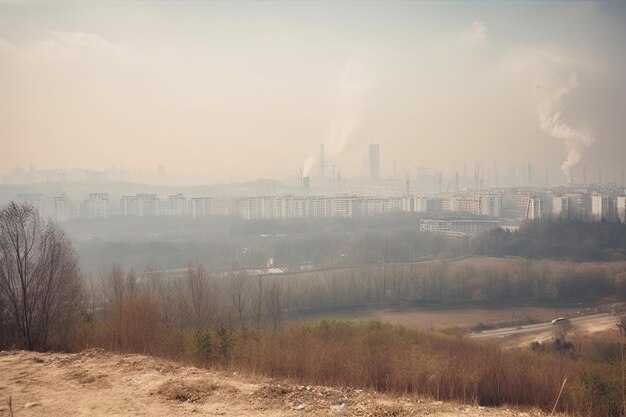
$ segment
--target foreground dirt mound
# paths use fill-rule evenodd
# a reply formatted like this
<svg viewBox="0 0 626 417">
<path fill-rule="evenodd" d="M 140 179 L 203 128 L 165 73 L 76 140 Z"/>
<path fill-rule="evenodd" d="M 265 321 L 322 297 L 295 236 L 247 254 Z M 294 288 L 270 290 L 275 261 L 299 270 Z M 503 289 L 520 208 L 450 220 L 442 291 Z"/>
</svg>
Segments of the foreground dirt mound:
<svg viewBox="0 0 626 417">
<path fill-rule="evenodd" d="M 139 355 L 121 355 L 98 350 L 90 350 L 77 354 L 46 354 L 18 351 L 0 352 L 0 417 L 10 416 L 8 401 L 11 396 L 13 416 L 17 417 L 34 416 L 160 416 L 204 415 L 211 416 L 370 416 L 375 417 L 418 416 L 489 416 L 493 417 L 518 416 L 543 416 L 540 412 L 487 408 L 439 402 L 413 397 L 401 397 L 345 388 L 340 389 L 325 387 L 295 385 L 269 379 L 243 377 L 232 373 L 218 372 L 183 366 L 167 361 Z"/>
</svg>

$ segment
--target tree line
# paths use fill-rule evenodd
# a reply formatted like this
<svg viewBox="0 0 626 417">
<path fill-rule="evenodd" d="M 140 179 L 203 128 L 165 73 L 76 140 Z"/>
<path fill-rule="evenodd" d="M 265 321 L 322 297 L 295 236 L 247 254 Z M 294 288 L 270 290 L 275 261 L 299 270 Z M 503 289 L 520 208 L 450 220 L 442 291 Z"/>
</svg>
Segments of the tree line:
<svg viewBox="0 0 626 417">
<path fill-rule="evenodd" d="M 512 232 L 501 229 L 497 229 L 478 236 L 470 241 L 470 253 L 477 255 L 502 256 L 517 256 L 536 259 L 543 258 L 551 258 L 568 259 L 580 261 L 611 261 L 626 260 L 626 224 L 618 222 L 588 222 L 574 219 L 552 218 L 545 218 L 523 223 L 518 231 Z"/>
<path fill-rule="evenodd" d="M 596 263 L 516 259 L 439 259 L 428 261 L 403 263 L 385 262 L 360 266 L 334 267 L 315 271 L 264 276 L 244 271 L 214 271 L 199 263 L 192 264 L 183 272 L 162 272 L 149 268 L 139 273 L 115 263 L 86 280 L 81 276 L 77 256 L 65 234 L 52 222 L 43 221 L 32 206 L 13 203 L 3 209 L 0 216 L 0 329 L 6 346 L 11 340 L 28 349 L 44 348 L 50 345 L 50 333 L 54 334 L 56 344 L 67 338 L 69 324 L 81 319 L 88 311 L 93 316 L 107 312 L 122 323 L 136 302 L 154 306 L 159 323 L 184 329 L 192 327 L 200 328 L 218 316 L 245 326 L 262 327 L 270 321 L 276 327 L 285 317 L 307 309 L 360 306 L 389 302 L 421 304 L 490 303 L 525 301 L 549 303 L 586 298 L 599 299 L 610 296 L 626 297 L 626 262 Z M 376 253 L 394 252 L 405 241 L 393 243 L 372 238 L 363 248 L 373 248 Z M 553 227 L 558 238 L 571 240 L 567 230 L 563 222 L 555 221 Z M 537 225 L 529 224 L 517 233 L 522 236 L 533 236 L 533 228 Z M 345 247 L 345 252 L 352 253 L 353 247 Z M 605 231 L 614 240 L 622 239 Z"/>
</svg>

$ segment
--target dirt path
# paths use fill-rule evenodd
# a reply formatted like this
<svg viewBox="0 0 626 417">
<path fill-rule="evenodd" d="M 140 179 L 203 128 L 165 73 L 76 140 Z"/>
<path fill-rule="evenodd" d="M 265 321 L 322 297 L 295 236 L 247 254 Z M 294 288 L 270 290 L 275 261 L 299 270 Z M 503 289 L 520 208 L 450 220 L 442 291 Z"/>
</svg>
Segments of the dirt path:
<svg viewBox="0 0 626 417">
<path fill-rule="evenodd" d="M 495 409 L 439 402 L 411 397 L 399 397 L 349 389 L 298 386 L 264 378 L 246 378 L 236 375 L 183 366 L 167 361 L 139 355 L 121 355 L 98 350 L 91 350 L 78 354 L 46 354 L 18 351 L 0 352 L 0 417 L 10 416 L 6 400 L 11 396 L 14 417 L 39 416 L 285 416 L 398 416 L 489 416 L 493 417 L 518 416 L 543 416 L 540 412 L 511 410 L 503 408 Z M 341 399 L 348 400 L 343 410 L 337 407 Z"/>
</svg>

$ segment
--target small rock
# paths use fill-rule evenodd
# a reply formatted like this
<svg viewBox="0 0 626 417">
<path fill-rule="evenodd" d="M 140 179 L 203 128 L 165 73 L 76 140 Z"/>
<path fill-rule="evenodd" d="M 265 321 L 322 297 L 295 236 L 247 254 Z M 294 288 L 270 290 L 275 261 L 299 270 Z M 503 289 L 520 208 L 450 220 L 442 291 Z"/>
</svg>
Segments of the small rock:
<svg viewBox="0 0 626 417">
<path fill-rule="evenodd" d="M 39 405 L 39 403 L 35 402 L 29 402 L 24 405 L 24 408 L 30 408 L 35 407 Z"/>
</svg>

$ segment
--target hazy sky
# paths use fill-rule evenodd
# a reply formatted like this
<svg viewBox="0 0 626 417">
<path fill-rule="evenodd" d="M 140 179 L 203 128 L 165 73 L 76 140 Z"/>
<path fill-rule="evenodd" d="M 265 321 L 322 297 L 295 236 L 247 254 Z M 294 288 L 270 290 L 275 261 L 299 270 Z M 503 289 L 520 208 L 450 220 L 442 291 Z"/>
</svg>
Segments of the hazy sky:
<svg viewBox="0 0 626 417">
<path fill-rule="evenodd" d="M 519 166 L 529 161 L 541 169 L 549 168 L 553 179 L 564 182 L 571 166 L 575 174 L 584 164 L 591 174 L 602 166 L 607 179 L 617 178 L 626 163 L 626 11 L 622 1 L 484 2 L 272 2 L 132 1 L 38 2 L 0 1 L 0 173 L 18 166 L 103 169 L 118 165 L 134 171 L 154 171 L 162 163 L 172 175 L 188 177 L 194 172 L 206 182 L 263 178 L 298 172 L 325 142 L 328 162 L 339 166 L 344 176 L 360 174 L 368 143 L 381 144 L 381 174 L 390 176 L 394 162 L 398 173 L 418 164 L 449 173 L 480 161 L 485 166 Z"/>
</svg>

